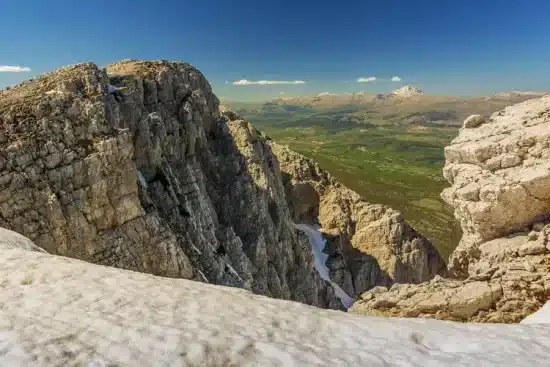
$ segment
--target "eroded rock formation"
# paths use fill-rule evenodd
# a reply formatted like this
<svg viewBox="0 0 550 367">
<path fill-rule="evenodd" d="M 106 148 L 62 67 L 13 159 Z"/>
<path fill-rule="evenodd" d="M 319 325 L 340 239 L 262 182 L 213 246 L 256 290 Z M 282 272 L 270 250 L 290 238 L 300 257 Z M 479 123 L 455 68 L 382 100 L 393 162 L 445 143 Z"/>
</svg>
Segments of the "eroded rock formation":
<svg viewBox="0 0 550 367">
<path fill-rule="evenodd" d="M 292 213 L 298 212 L 296 200 L 287 198 L 288 184 L 284 186 L 278 160 L 270 143 L 249 123 L 228 112 L 220 115 L 218 102 L 204 76 L 188 63 L 159 61 L 155 62 L 123 61 L 103 70 L 89 62 L 59 69 L 0 93 L 0 225 L 25 235 L 48 252 L 96 263 L 169 277 L 183 278 L 243 288 L 272 297 L 295 300 L 322 307 L 341 308 L 330 286 L 318 276 L 313 266 L 313 257 L 306 236 L 295 230 Z M 433 249 L 428 242 L 405 225 L 399 214 L 386 208 L 355 209 L 351 203 L 360 199 L 348 192 L 336 218 L 320 220 L 335 236 L 354 237 L 353 247 L 346 242 L 339 249 L 353 248 L 381 262 L 383 271 L 399 273 L 403 268 L 406 281 L 424 281 L 434 274 L 424 266 L 424 260 Z M 343 271 L 353 275 L 355 294 L 377 284 L 388 283 L 369 267 L 364 270 Z M 119 88 L 124 98 L 116 99 L 109 91 L 108 84 Z M 383 223 L 383 231 L 355 231 Z M 389 255 L 398 248 L 397 256 Z"/>
<path fill-rule="evenodd" d="M 486 121 L 476 116 L 467 119 L 459 135 L 445 151 L 446 161 L 444 175 L 452 185 L 442 193 L 443 198 L 455 208 L 455 216 L 460 221 L 464 234 L 458 247 L 449 258 L 449 271 L 456 279 L 438 278 L 421 285 L 395 285 L 389 291 L 385 288 L 376 288 L 362 295 L 362 299 L 354 304 L 353 311 L 358 313 L 400 316 L 419 316 L 445 319 L 487 322 L 516 322 L 540 308 L 550 297 L 550 96 L 545 96 L 515 105 L 495 114 Z"/>
<path fill-rule="evenodd" d="M 412 228 L 404 219 L 401 213 L 382 205 L 368 203 L 357 194 L 345 187 L 313 161 L 283 146 L 272 143 L 273 151 L 279 160 L 291 213 L 295 221 L 307 223 L 319 223 L 328 240 L 330 257 L 328 264 L 331 269 L 332 276 L 347 293 L 356 296 L 375 285 L 390 285 L 394 283 L 418 283 L 432 278 L 437 274 L 444 274 L 445 264 L 431 243 Z"/>
</svg>

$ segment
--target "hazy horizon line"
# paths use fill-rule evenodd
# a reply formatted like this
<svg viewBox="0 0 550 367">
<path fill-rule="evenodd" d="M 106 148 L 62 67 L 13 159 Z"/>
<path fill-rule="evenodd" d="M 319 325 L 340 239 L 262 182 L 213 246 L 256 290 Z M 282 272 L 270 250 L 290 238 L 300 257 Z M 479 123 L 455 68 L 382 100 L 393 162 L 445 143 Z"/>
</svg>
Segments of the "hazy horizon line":
<svg viewBox="0 0 550 367">
<path fill-rule="evenodd" d="M 221 103 L 222 100 L 236 103 L 259 102 L 266 102 L 281 99 L 285 99 L 305 97 L 314 97 L 327 92 L 312 92 L 314 93 L 292 94 L 286 94 L 262 97 L 258 98 L 250 97 L 251 98 L 241 97 L 234 98 L 223 96 L 217 96 Z M 511 90 L 504 91 L 485 93 L 461 94 L 425 93 L 422 94 L 425 96 L 461 98 L 465 98 L 488 97 L 506 93 L 543 94 L 550 93 L 550 90 L 525 90 L 513 89 Z M 360 92 L 346 92 L 336 93 L 330 92 L 330 95 L 336 96 L 341 95 L 345 95 L 362 94 L 374 96 L 380 94 L 388 94 L 392 92 L 380 93 L 358 91 Z"/>
</svg>

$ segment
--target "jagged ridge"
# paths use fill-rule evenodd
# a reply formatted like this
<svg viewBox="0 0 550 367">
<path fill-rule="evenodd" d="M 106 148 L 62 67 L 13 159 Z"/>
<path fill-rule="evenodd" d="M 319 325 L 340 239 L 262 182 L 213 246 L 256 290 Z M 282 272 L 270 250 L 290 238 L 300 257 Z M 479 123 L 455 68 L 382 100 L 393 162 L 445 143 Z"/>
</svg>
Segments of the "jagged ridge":
<svg viewBox="0 0 550 367">
<path fill-rule="evenodd" d="M 219 114 L 218 102 L 204 76 L 188 63 L 163 61 L 149 62 L 129 60 L 114 64 L 103 70 L 90 62 L 59 69 L 0 93 L 0 114 L 3 126 L 0 151 L 0 225 L 24 234 L 50 253 L 73 257 L 95 263 L 171 277 L 178 277 L 244 288 L 272 297 L 295 300 L 322 307 L 341 308 L 328 284 L 316 274 L 307 238 L 295 230 L 291 212 L 295 212 L 287 198 L 278 160 L 270 143 L 248 122 Z M 372 244 L 373 254 L 354 244 L 377 262 L 376 246 L 389 249 L 380 262 L 387 262 L 393 247 L 407 246 L 411 234 L 420 253 L 404 260 L 407 274 L 414 272 L 417 260 L 425 258 L 423 251 L 432 247 L 422 236 L 411 232 L 395 237 L 391 234 L 392 220 L 382 223 L 389 238 Z M 381 280 L 369 272 L 351 271 L 353 264 L 343 263 L 343 273 L 356 273 L 352 294 L 358 294 L 378 283 L 388 284 L 387 278 Z M 120 103 L 108 92 L 107 84 L 124 87 L 124 101 Z M 419 275 L 406 278 L 416 282 L 429 279 L 435 272 L 420 270 Z M 355 226 L 344 234 L 350 238 L 360 229 Z M 381 219 L 367 216 L 362 226 Z"/>
</svg>

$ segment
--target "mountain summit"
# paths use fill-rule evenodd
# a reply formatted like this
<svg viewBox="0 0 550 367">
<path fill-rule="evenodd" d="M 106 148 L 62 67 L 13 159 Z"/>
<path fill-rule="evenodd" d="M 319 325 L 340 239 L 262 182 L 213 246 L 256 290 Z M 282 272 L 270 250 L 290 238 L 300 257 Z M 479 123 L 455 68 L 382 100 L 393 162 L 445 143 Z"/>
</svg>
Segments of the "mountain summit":
<svg viewBox="0 0 550 367">
<path fill-rule="evenodd" d="M 418 95 L 422 95 L 424 94 L 422 90 L 413 86 L 409 85 L 406 85 L 391 92 L 391 94 L 396 96 L 403 97 L 408 97 Z"/>
</svg>

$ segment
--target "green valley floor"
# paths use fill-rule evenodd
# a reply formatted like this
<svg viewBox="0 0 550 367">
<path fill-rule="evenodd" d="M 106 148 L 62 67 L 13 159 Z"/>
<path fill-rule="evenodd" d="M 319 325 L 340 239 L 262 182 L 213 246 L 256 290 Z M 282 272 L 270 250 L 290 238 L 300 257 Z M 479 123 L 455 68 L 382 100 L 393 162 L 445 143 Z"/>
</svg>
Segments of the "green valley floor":
<svg viewBox="0 0 550 367">
<path fill-rule="evenodd" d="M 346 125 L 338 123 L 336 130 L 333 124 L 320 122 L 303 124 L 299 122 L 276 124 L 257 116 L 243 116 L 253 122 L 263 132 L 279 143 L 288 145 L 294 150 L 317 161 L 323 168 L 333 173 L 336 178 L 371 202 L 385 204 L 401 211 L 412 225 L 432 241 L 441 254 L 446 259 L 456 246 L 461 236 L 460 228 L 454 219 L 452 209 L 444 203 L 440 197 L 440 193 L 448 184 L 442 176 L 442 169 L 444 161 L 443 148 L 457 135 L 457 127 L 429 127 L 416 125 L 363 127 L 354 124 Z"/>
</svg>

